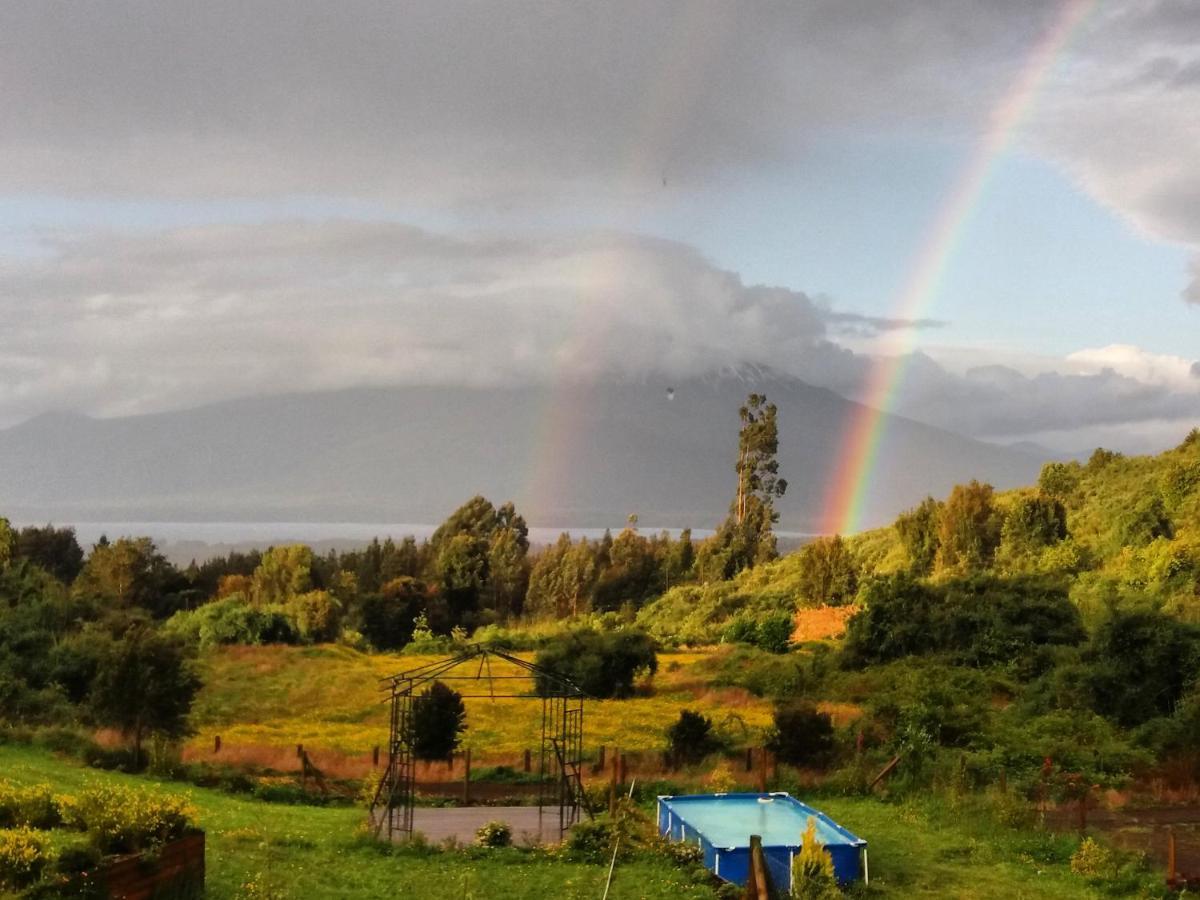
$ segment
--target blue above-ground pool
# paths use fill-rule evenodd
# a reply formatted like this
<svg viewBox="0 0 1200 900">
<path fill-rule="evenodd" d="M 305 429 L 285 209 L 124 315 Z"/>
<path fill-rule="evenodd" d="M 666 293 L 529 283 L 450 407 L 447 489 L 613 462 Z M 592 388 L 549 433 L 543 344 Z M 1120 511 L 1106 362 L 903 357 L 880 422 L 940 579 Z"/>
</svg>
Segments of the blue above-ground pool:
<svg viewBox="0 0 1200 900">
<path fill-rule="evenodd" d="M 660 834 L 673 840 L 696 842 L 704 853 L 704 864 L 723 880 L 743 886 L 749 877 L 750 835 L 761 835 L 764 854 L 771 878 L 777 887 L 790 889 L 792 857 L 799 852 L 802 836 L 810 818 L 815 820 L 817 838 L 830 853 L 836 878 L 841 885 L 867 878 L 867 843 L 821 813 L 783 792 L 765 794 L 741 793 L 677 796 L 659 796 L 658 801 L 658 826 Z"/>
</svg>

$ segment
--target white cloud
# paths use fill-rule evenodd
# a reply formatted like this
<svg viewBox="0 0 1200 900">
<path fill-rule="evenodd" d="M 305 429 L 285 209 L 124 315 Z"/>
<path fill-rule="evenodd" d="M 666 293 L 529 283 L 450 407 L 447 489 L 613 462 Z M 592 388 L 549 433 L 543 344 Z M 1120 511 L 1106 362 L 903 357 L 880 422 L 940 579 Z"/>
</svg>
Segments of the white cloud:
<svg viewBox="0 0 1200 900">
<path fill-rule="evenodd" d="M 846 387 L 858 377 L 864 362 L 826 339 L 826 321 L 833 313 L 796 291 L 743 284 L 734 274 L 717 269 L 688 248 L 672 242 L 615 234 L 523 241 L 490 237 L 452 238 L 401 225 L 342 222 L 188 228 L 138 236 L 110 234 L 56 239 L 45 254 L 0 265 L 0 342 L 0 417 L 10 421 L 49 406 L 104 414 L 157 410 L 244 394 L 371 384 L 504 382 L 639 374 L 651 371 L 684 376 L 752 361 Z M 899 324 L 838 314 L 866 329 Z"/>
<path fill-rule="evenodd" d="M 1114 344 L 1105 347 L 1080 350 L 1067 355 L 1066 361 L 1076 372 L 1096 374 L 1109 370 L 1148 384 L 1160 385 L 1182 391 L 1200 391 L 1200 387 L 1192 373 L 1200 363 L 1177 356 L 1152 353 L 1132 345 Z"/>
<path fill-rule="evenodd" d="M 679 243 L 626 234 L 599 233 L 552 239 L 447 236 L 400 224 L 335 222 L 198 227 L 154 233 L 59 236 L 39 254 L 0 262 L 0 420 L 12 421 L 53 407 L 109 415 L 175 408 L 244 395 L 367 385 L 508 383 L 663 374 L 680 378 L 743 365 L 762 365 L 850 396 L 858 394 L 871 359 L 838 343 L 846 331 L 878 334 L 913 324 L 851 314 L 786 288 L 747 284 Z M 1012 436 L 1044 430 L 1200 416 L 1200 389 L 1187 361 L 1114 345 L 1019 370 L 976 353 L 973 366 L 957 373 L 921 353 L 912 357 L 898 402 L 900 412 L 976 436 Z"/>
</svg>

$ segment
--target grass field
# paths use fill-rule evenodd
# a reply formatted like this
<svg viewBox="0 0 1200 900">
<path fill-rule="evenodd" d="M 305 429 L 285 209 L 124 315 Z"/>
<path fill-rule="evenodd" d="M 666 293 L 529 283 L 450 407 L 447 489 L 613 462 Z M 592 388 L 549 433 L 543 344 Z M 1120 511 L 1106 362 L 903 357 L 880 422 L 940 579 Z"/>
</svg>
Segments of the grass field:
<svg viewBox="0 0 1200 900">
<path fill-rule="evenodd" d="M 517 850 L 436 853 L 409 851 L 388 852 L 357 836 L 363 813 L 357 810 L 276 805 L 168 783 L 160 789 L 186 793 L 199 811 L 200 824 L 208 833 L 208 898 L 392 898 L 526 898 L 547 895 L 566 898 L 598 898 L 602 892 L 606 868 Z M 883 898 L 974 898 L 980 900 L 1110 897 L 1070 870 L 1067 861 L 1076 843 L 1073 838 L 998 827 L 971 805 L 958 808 L 931 801 L 898 806 L 869 798 L 821 797 L 817 805 L 870 842 L 871 886 L 856 895 Z M 87 770 L 37 749 L 0 745 L 0 773 L 18 783 L 50 783 L 68 792 L 90 781 L 154 782 L 150 779 Z M 712 890 L 666 862 L 642 860 L 618 867 L 611 896 L 618 898 L 695 898 L 715 896 Z M 1145 896 L 1154 895 L 1152 878 L 1147 875 Z M 1120 896 L 1138 896 L 1136 888 Z"/>
<path fill-rule="evenodd" d="M 235 758 L 238 753 L 268 757 L 274 750 L 294 763 L 296 743 L 315 750 L 365 758 L 374 746 L 387 743 L 387 711 L 379 679 L 439 658 L 363 653 L 340 646 L 300 647 L 227 647 L 206 655 L 202 660 L 204 685 L 192 715 L 197 733 L 188 746 L 190 758 L 208 758 L 215 734 L 222 736 L 224 758 Z M 752 735 L 771 721 L 771 704 L 738 688 L 713 688 L 698 668 L 710 653 L 661 653 L 652 693 L 621 701 L 590 701 L 587 705 L 585 727 L 589 750 L 602 744 L 630 751 L 662 750 L 664 730 L 685 706 L 702 711 L 719 724 L 734 714 Z M 529 699 L 468 699 L 468 728 L 464 742 L 479 760 L 510 761 L 519 758 L 524 749 L 538 747 L 541 705 Z M 490 667 L 494 675 L 512 675 L 517 667 L 494 661 Z M 478 662 L 462 666 L 461 674 L 475 676 Z M 486 692 L 487 680 L 471 685 Z M 464 682 L 453 685 L 463 691 Z"/>
<path fill-rule="evenodd" d="M 207 833 L 207 897 L 211 900 L 234 898 L 341 898 L 359 900 L 406 897 L 434 900 L 515 900 L 532 897 L 597 898 L 603 889 L 607 866 L 561 861 L 548 856 L 515 850 L 468 853 L 390 852 L 358 835 L 365 814 L 359 810 L 280 805 L 236 798 L 213 791 L 168 784 L 161 789 L 187 794 L 199 811 L 200 825 Z M 89 782 L 111 781 L 146 784 L 150 779 L 86 770 L 42 752 L 21 747 L 0 746 L 0 774 L 17 783 L 49 783 L 67 793 Z M 702 898 L 714 896 L 711 887 L 692 883 L 685 872 L 666 862 L 634 861 L 622 869 L 614 882 L 612 896 L 622 898 Z"/>
</svg>

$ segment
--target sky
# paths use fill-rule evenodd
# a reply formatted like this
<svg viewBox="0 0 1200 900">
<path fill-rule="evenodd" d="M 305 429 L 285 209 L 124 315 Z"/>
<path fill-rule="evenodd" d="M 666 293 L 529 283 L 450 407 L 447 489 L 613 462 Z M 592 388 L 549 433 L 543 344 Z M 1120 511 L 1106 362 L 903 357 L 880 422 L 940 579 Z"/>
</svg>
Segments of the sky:
<svg viewBox="0 0 1200 900">
<path fill-rule="evenodd" d="M 892 410 L 989 441 L 1033 440 L 1066 452 L 1103 444 L 1138 453 L 1173 445 L 1200 420 L 1200 4 L 1185 0 L 1031 2 L 815 0 L 747 5 L 712 2 L 342 2 L 0 2 L 0 414 L 3 426 L 52 410 L 122 416 L 279 391 L 419 383 L 493 383 L 702 373 L 722 366 L 765 365 L 860 399 L 880 358 L 902 354 Z M 981 158 L 986 176 L 941 255 L 940 275 L 913 317 L 903 295 L 918 261 L 937 249 L 937 219 Z M 1025 83 L 1019 115 L 1002 118 Z"/>
</svg>

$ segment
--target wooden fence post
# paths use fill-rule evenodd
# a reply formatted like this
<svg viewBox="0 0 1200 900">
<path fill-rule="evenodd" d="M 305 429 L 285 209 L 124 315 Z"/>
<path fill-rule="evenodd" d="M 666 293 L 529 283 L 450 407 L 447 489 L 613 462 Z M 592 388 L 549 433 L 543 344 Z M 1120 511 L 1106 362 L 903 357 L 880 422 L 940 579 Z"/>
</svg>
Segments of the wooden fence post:
<svg viewBox="0 0 1200 900">
<path fill-rule="evenodd" d="M 598 756 L 597 771 L 602 772 L 604 771 L 606 762 L 606 746 L 602 744 L 599 748 Z"/>
<path fill-rule="evenodd" d="M 610 815 L 615 815 L 616 807 L 617 787 L 617 783 L 619 764 L 619 748 L 614 748 L 610 777 L 609 800 L 609 809 Z"/>
<path fill-rule="evenodd" d="M 376 768 L 379 766 L 380 749 L 378 745 L 374 745 L 372 752 L 372 766 Z"/>
<path fill-rule="evenodd" d="M 769 900 L 772 892 L 772 888 L 762 846 L 762 838 L 758 835 L 750 835 L 750 858 L 749 875 L 744 896 L 748 900 Z"/>
<path fill-rule="evenodd" d="M 523 764 L 524 772 L 528 773 L 531 772 L 531 753 L 530 749 L 526 748 L 523 754 Z"/>
<path fill-rule="evenodd" d="M 221 738 L 219 734 L 214 737 L 214 747 L 213 751 L 215 755 L 220 752 L 221 748 Z"/>
<path fill-rule="evenodd" d="M 1167 871 L 1167 885 L 1171 888 L 1175 888 L 1176 878 L 1176 841 L 1174 828 L 1169 826 L 1167 830 L 1168 836 Z"/>
<path fill-rule="evenodd" d="M 465 806 L 470 804 L 471 757 L 471 750 L 469 747 L 465 750 L 464 757 L 463 797 L 463 802 Z"/>
</svg>

